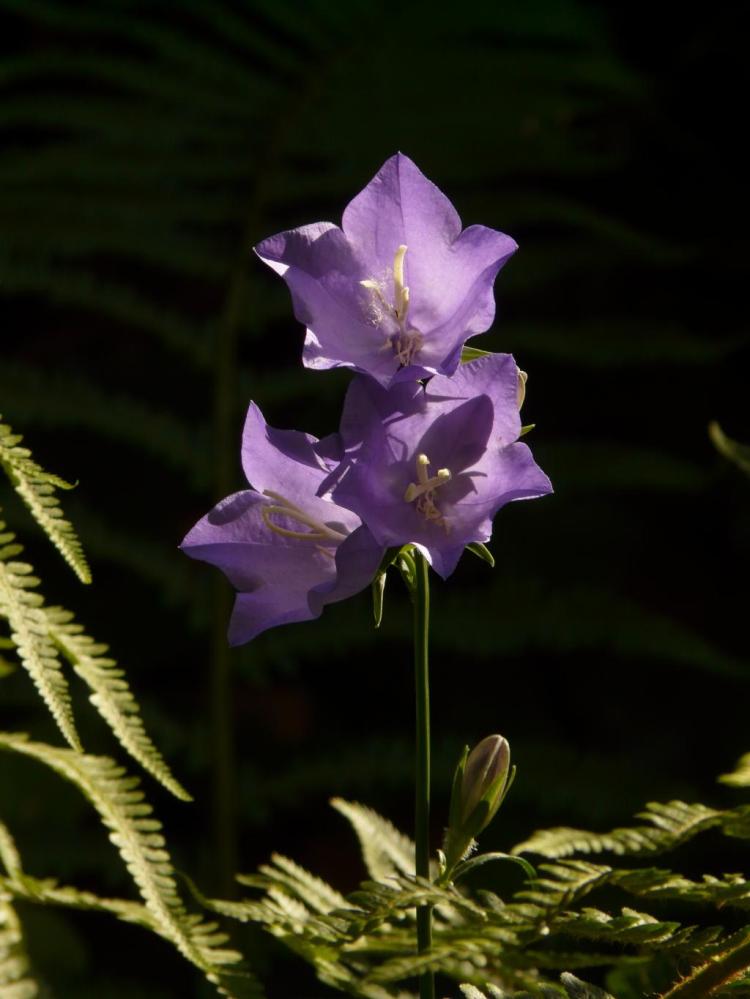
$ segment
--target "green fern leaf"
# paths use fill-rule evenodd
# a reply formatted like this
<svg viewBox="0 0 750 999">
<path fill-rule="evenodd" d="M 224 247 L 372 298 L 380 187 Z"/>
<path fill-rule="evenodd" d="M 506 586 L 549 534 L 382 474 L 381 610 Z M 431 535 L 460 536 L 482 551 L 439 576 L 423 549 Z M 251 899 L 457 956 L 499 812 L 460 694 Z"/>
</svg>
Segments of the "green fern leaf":
<svg viewBox="0 0 750 999">
<path fill-rule="evenodd" d="M 381 881 L 394 874 L 411 875 L 415 869 L 415 850 L 413 842 L 398 830 L 387 820 L 366 806 L 336 798 L 331 801 L 332 806 L 350 822 L 359 840 L 367 870 L 374 880 Z"/>
<path fill-rule="evenodd" d="M 90 701 L 109 725 L 119 742 L 131 756 L 177 797 L 188 802 L 192 798 L 173 776 L 162 756 L 146 732 L 137 702 L 130 689 L 123 670 L 118 668 L 114 660 L 106 656 L 108 648 L 84 633 L 83 627 L 73 620 L 73 615 L 61 608 L 44 608 L 50 638 L 60 653 L 70 664 L 76 673 L 92 690 Z"/>
<path fill-rule="evenodd" d="M 260 869 L 275 885 L 287 888 L 311 911 L 322 914 L 326 914 L 337 908 L 346 907 L 346 899 L 328 884 L 310 873 L 288 858 L 274 853 L 271 865 L 264 865 Z M 248 879 L 241 875 L 236 879 L 241 883 L 248 884 Z"/>
<path fill-rule="evenodd" d="M 733 462 L 746 474 L 750 474 L 750 445 L 740 443 L 728 437 L 717 422 L 713 421 L 709 425 L 709 435 L 714 445 L 720 453 Z"/>
<path fill-rule="evenodd" d="M 638 817 L 648 819 L 653 825 L 628 828 L 619 828 L 603 834 L 590 833 L 583 830 L 563 827 L 540 831 L 514 848 L 513 853 L 529 852 L 552 858 L 562 858 L 577 853 L 591 853 L 612 852 L 618 854 L 644 854 L 662 852 L 673 848 L 705 830 L 722 823 L 726 813 L 709 808 L 700 804 L 689 805 L 677 800 L 666 804 L 650 803 Z"/>
<path fill-rule="evenodd" d="M 79 789 L 97 810 L 130 873 L 159 932 L 174 945 L 183 956 L 201 970 L 222 994 L 236 999 L 260 996 L 259 986 L 249 974 L 228 967 L 240 963 L 240 955 L 223 947 L 227 937 L 217 931 L 215 924 L 205 923 L 187 912 L 178 892 L 160 824 L 152 815 L 152 811 L 139 787 L 138 779 L 129 776 L 109 758 L 93 756 L 30 741 L 24 736 L 0 732 L 0 747 L 29 756 L 48 766 Z"/>
<path fill-rule="evenodd" d="M 40 994 L 39 985 L 31 978 L 29 962 L 24 947 L 21 925 L 7 893 L 0 883 L 0 995 L 5 999 L 36 999 Z"/>
<path fill-rule="evenodd" d="M 721 775 L 718 779 L 721 782 L 728 785 L 738 787 L 745 787 L 750 786 L 750 753 L 745 753 L 738 761 L 734 770 L 729 773 Z"/>
<path fill-rule="evenodd" d="M 68 684 L 62 670 L 57 652 L 48 635 L 42 597 L 33 591 L 39 582 L 32 574 L 32 567 L 26 563 L 15 561 L 15 557 L 22 552 L 22 547 L 14 543 L 14 534 L 0 533 L 0 616 L 7 619 L 18 655 L 52 714 L 63 736 L 73 748 L 80 751 L 81 746 L 74 723 Z M 0 521 L 0 532 L 4 530 L 4 524 Z"/>
<path fill-rule="evenodd" d="M 73 527 L 64 517 L 55 490 L 73 488 L 70 484 L 41 468 L 31 457 L 31 452 L 20 444 L 22 437 L 14 433 L 9 425 L 0 423 L 0 462 L 16 491 L 30 510 L 31 514 L 82 582 L 87 583 L 91 582 L 91 574 L 82 547 Z"/>
<path fill-rule="evenodd" d="M 614 999 L 609 993 L 600 988 L 581 981 L 571 974 L 564 972 L 561 976 L 561 981 L 569 999 Z"/>
</svg>

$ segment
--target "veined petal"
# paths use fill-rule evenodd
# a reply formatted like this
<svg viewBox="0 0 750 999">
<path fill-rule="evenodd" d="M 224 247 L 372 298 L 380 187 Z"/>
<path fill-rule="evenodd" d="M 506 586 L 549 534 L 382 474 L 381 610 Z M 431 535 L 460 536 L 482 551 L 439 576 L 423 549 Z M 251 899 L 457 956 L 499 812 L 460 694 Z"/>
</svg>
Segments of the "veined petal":
<svg viewBox="0 0 750 999">
<path fill-rule="evenodd" d="M 459 364 L 461 348 L 466 339 L 489 328 L 495 313 L 493 285 L 497 273 L 517 247 L 511 237 L 485 226 L 473 225 L 462 232 L 460 218 L 448 198 L 404 155 L 399 153 L 389 159 L 359 195 L 345 208 L 341 230 L 329 222 L 299 227 L 262 241 L 255 252 L 285 279 L 291 291 L 296 317 L 307 326 L 303 359 L 308 368 L 322 369 L 343 366 L 368 374 L 386 387 L 394 381 L 415 380 L 438 373 L 451 375 Z"/>
<path fill-rule="evenodd" d="M 452 379 L 438 375 L 409 395 L 401 384 L 385 391 L 362 380 L 354 382 L 347 396 L 341 430 L 348 460 L 332 486 L 333 500 L 357 513 L 379 544 L 391 547 L 411 543 L 418 544 L 440 576 L 450 575 L 466 543 L 489 541 L 494 514 L 507 502 L 544 495 L 552 490 L 548 479 L 538 467 L 526 445 L 515 442 L 521 427 L 518 412 L 518 369 L 511 355 L 490 355 L 461 366 Z"/>
</svg>

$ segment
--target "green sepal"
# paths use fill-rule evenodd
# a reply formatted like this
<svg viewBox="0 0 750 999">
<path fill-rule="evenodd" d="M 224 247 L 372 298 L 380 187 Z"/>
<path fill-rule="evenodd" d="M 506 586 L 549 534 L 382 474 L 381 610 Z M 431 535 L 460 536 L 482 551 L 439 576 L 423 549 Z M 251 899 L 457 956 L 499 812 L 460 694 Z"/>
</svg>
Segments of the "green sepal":
<svg viewBox="0 0 750 999">
<path fill-rule="evenodd" d="M 464 748 L 454 773 L 450 802 L 449 823 L 449 829 L 457 829 L 460 822 L 460 804 L 461 788 L 466 764 L 470 750 L 470 748 L 467 744 Z"/>
<path fill-rule="evenodd" d="M 492 852 L 477 855 L 464 860 L 455 866 L 451 879 L 454 882 L 467 874 L 473 869 L 489 862 L 493 862 L 499 860 L 507 860 L 513 862 L 523 861 L 517 865 L 522 867 L 529 879 L 536 880 L 537 874 L 533 865 L 523 858 L 516 856 L 500 852 Z"/>
<path fill-rule="evenodd" d="M 536 424 L 532 423 L 527 425 L 522 426 L 519 433 L 519 438 L 524 436 L 535 428 Z"/>
<path fill-rule="evenodd" d="M 470 346 L 464 346 L 461 353 L 461 363 L 466 363 L 481 357 L 490 356 L 491 352 L 486 351 Z"/>
<path fill-rule="evenodd" d="M 487 563 L 490 567 L 494 568 L 495 564 L 494 557 L 488 548 L 484 544 L 476 542 L 472 542 L 466 545 L 466 549 Z"/>
<path fill-rule="evenodd" d="M 395 563 L 400 572 L 409 591 L 413 593 L 416 583 L 416 566 L 412 554 L 413 548 L 408 545 L 401 548 L 398 552 L 395 559 Z"/>
<path fill-rule="evenodd" d="M 396 547 L 387 549 L 373 578 L 371 585 L 372 589 L 373 609 L 375 628 L 379 628 L 382 621 L 384 601 L 384 594 L 388 569 L 395 561 L 399 552 Z"/>
<path fill-rule="evenodd" d="M 372 590 L 374 625 L 376 629 L 380 627 L 382 621 L 384 600 L 384 594 L 387 575 L 387 571 L 382 571 L 375 576 L 371 584 Z"/>
</svg>

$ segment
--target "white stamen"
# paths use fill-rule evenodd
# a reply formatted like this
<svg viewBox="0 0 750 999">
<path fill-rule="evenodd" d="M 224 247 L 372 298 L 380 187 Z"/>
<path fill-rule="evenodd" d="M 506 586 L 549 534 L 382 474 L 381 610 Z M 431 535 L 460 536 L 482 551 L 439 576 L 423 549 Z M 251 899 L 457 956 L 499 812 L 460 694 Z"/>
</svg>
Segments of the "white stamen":
<svg viewBox="0 0 750 999">
<path fill-rule="evenodd" d="M 265 490 L 264 495 L 278 502 L 276 504 L 264 505 L 261 510 L 261 515 L 266 526 L 280 536 L 309 541 L 341 543 L 348 536 L 314 518 L 280 494 L 271 490 Z M 274 514 L 295 520 L 302 525 L 312 529 L 309 531 L 299 531 L 288 529 L 276 523 L 271 519 Z"/>
<path fill-rule="evenodd" d="M 429 521 L 444 527 L 449 532 L 449 525 L 437 506 L 435 502 L 434 491 L 451 480 L 452 474 L 448 468 L 439 469 L 433 477 L 428 476 L 427 469 L 430 463 L 427 455 L 420 453 L 416 458 L 417 483 L 411 483 L 407 486 L 404 496 L 406 502 L 416 501 L 416 510 Z"/>
<path fill-rule="evenodd" d="M 394 299 L 395 315 L 401 325 L 404 322 L 408 308 L 409 296 L 409 289 L 404 282 L 404 262 L 407 249 L 407 245 L 401 244 L 396 251 L 394 258 L 393 272 L 394 278 Z"/>
<path fill-rule="evenodd" d="M 370 292 L 370 310 L 372 322 L 380 326 L 386 316 L 390 316 L 398 325 L 398 333 L 388 334 L 384 347 L 392 349 L 397 360 L 401 366 L 411 365 L 415 354 L 423 347 L 423 335 L 418 331 L 407 327 L 407 317 L 410 301 L 410 289 L 405 283 L 405 258 L 408 247 L 402 243 L 395 252 L 392 272 L 393 276 L 393 305 L 388 301 L 384 292 L 385 282 L 372 278 L 361 280 L 359 284 Z"/>
</svg>

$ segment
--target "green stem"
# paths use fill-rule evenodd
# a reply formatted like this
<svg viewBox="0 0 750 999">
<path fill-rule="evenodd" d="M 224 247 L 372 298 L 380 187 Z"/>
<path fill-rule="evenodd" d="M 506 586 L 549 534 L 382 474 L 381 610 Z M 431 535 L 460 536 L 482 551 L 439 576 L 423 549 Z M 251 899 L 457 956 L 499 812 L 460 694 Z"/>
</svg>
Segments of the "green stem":
<svg viewBox="0 0 750 999">
<path fill-rule="evenodd" d="M 429 631 L 429 592 L 428 565 L 423 555 L 415 551 L 414 556 L 416 572 L 412 597 L 414 610 L 414 641 L 416 708 L 416 797 L 415 820 L 416 872 L 418 877 L 429 879 L 430 769 L 430 714 L 428 653 Z M 417 911 L 417 941 L 419 954 L 429 953 L 432 941 L 432 910 L 430 906 L 420 906 Z M 425 971 L 420 978 L 420 999 L 435 999 L 434 975 L 433 971 Z"/>
<path fill-rule="evenodd" d="M 750 967 L 750 936 L 746 936 L 741 944 L 712 959 L 692 973 L 689 977 L 676 985 L 663 995 L 663 999 L 705 999 L 737 975 Z"/>
</svg>

